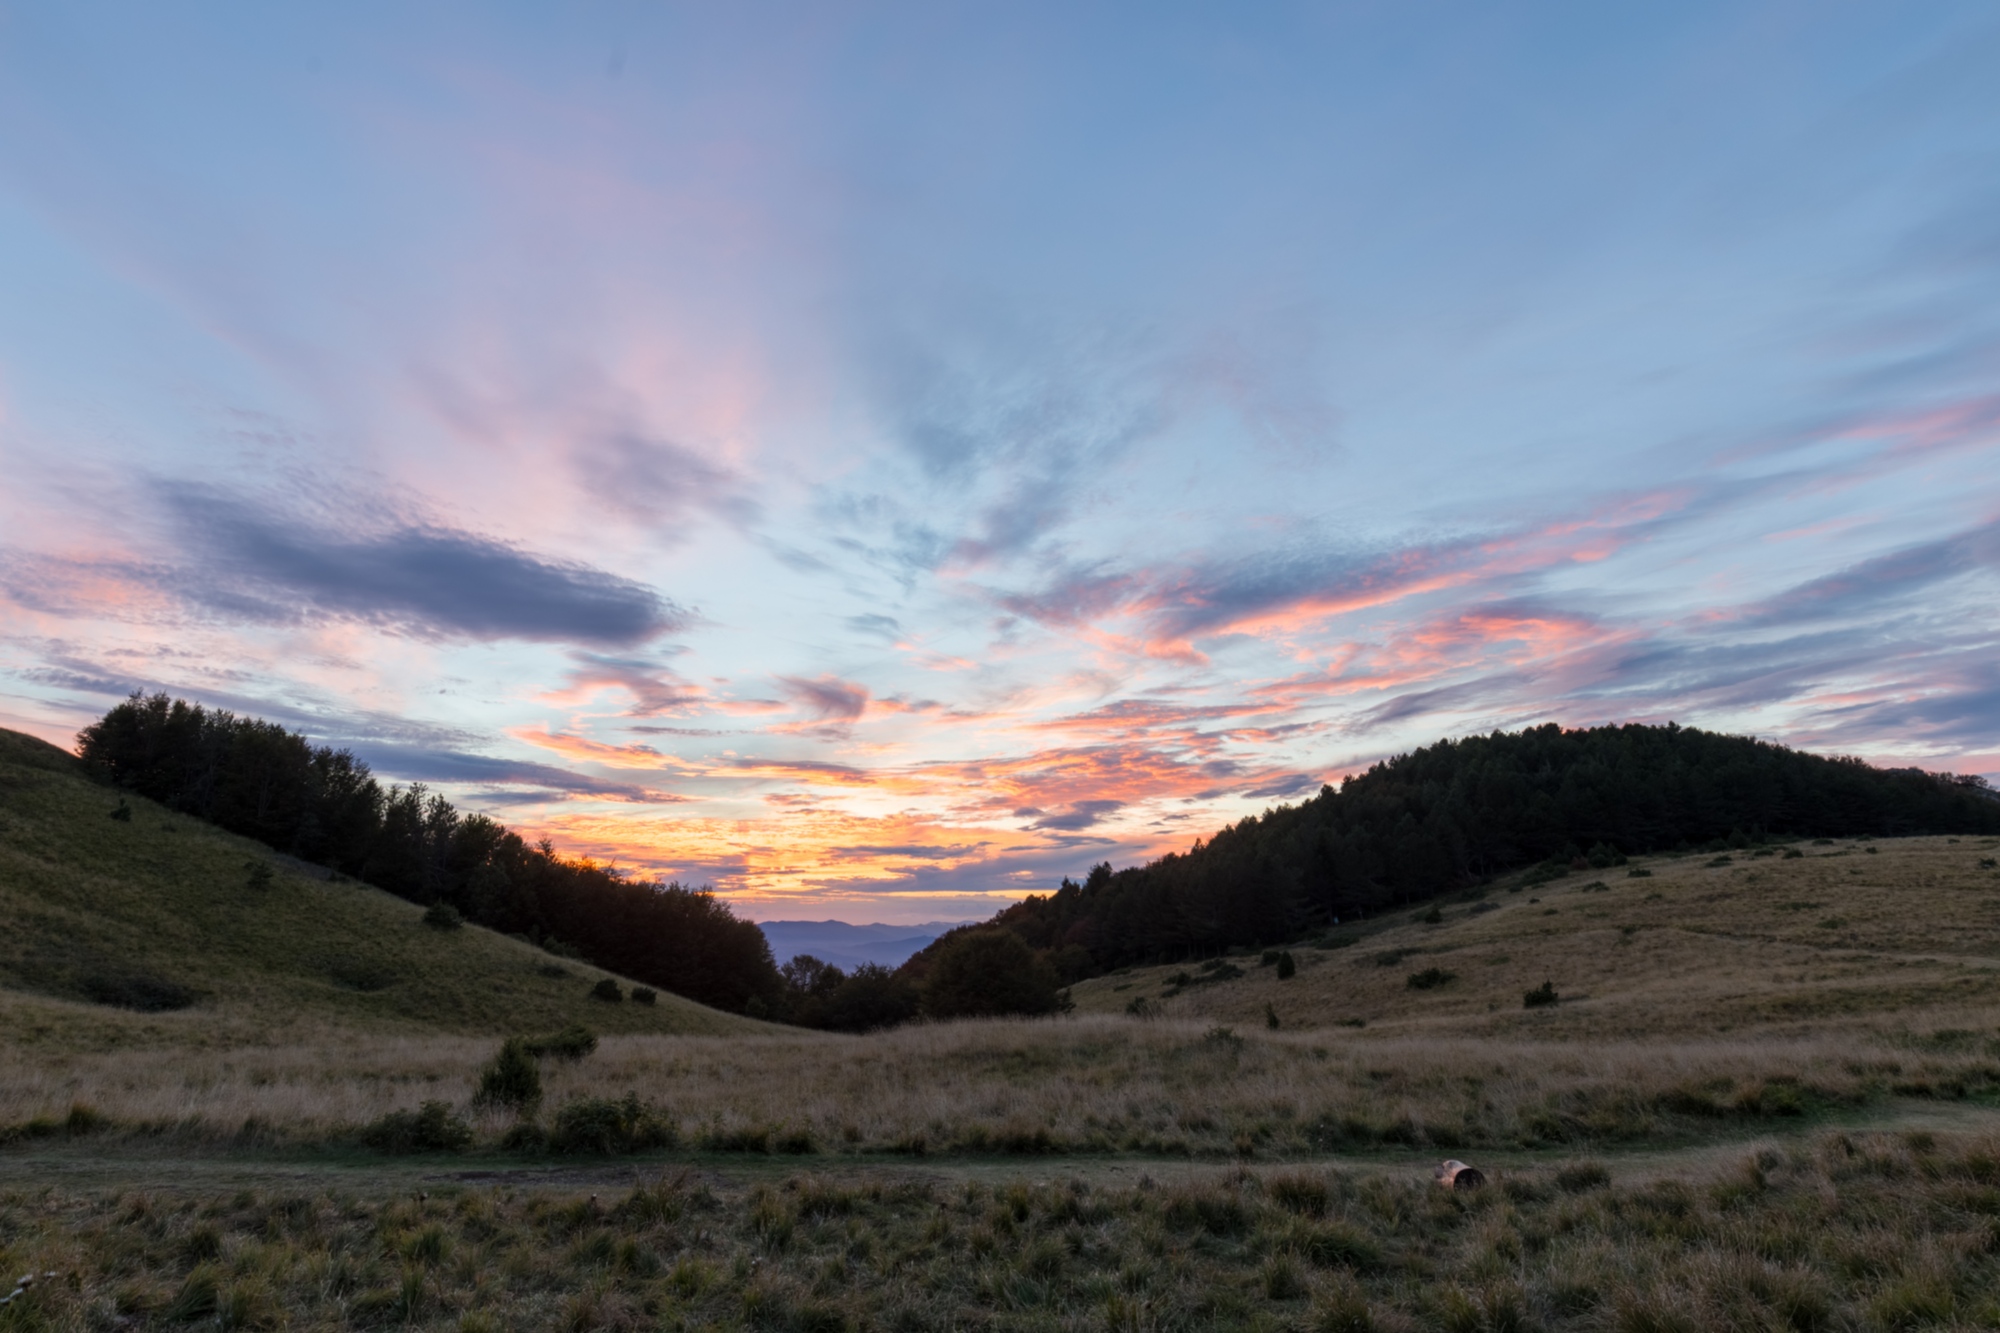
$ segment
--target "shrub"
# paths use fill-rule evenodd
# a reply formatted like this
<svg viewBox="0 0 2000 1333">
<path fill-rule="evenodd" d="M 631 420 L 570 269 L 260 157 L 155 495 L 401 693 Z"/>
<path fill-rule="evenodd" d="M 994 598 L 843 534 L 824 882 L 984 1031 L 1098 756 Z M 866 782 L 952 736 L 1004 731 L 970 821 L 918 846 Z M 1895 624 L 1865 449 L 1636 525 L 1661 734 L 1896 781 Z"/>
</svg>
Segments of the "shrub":
<svg viewBox="0 0 2000 1333">
<path fill-rule="evenodd" d="M 1267 1003 L 1265 1007 L 1265 1019 L 1267 1029 L 1278 1030 L 1281 1026 L 1281 1021 L 1272 1004 Z"/>
<path fill-rule="evenodd" d="M 1628 871 L 1628 878 L 1636 879 L 1653 877 L 1653 871 L 1646 868 L 1633 868 Z"/>
<path fill-rule="evenodd" d="M 362 1132 L 362 1142 L 367 1146 L 386 1153 L 452 1152 L 461 1151 L 473 1141 L 472 1127 L 454 1114 L 447 1103 L 440 1101 L 424 1101 L 418 1110 L 393 1112 L 370 1125 Z"/>
<path fill-rule="evenodd" d="M 1279 980 L 1287 980 L 1294 976 L 1297 970 L 1295 961 L 1288 950 L 1280 953 L 1276 963 L 1276 975 Z"/>
<path fill-rule="evenodd" d="M 514 1036 L 504 1041 L 492 1063 L 482 1069 L 475 1104 L 499 1106 L 519 1111 L 527 1111 L 538 1105 L 542 1095 L 539 1067 L 529 1043 L 524 1037 Z"/>
<path fill-rule="evenodd" d="M 1978 864 L 1980 869 L 1991 869 L 2000 868 L 2000 860 L 1990 857 L 1981 858 Z"/>
<path fill-rule="evenodd" d="M 449 903 L 439 900 L 428 907 L 422 917 L 423 925 L 442 931 L 452 931 L 460 929 L 464 925 L 461 913 Z"/>
<path fill-rule="evenodd" d="M 1260 966 L 1271 966 L 1277 963 L 1280 955 L 1280 951 L 1272 949 L 1263 950 L 1260 960 Z"/>
<path fill-rule="evenodd" d="M 652 1006 L 656 1004 L 657 994 L 653 988 L 641 986 L 635 986 L 631 993 L 631 998 L 634 1003 L 647 1006 Z"/>
<path fill-rule="evenodd" d="M 1438 988 L 1455 979 L 1455 973 L 1433 966 L 1422 971 L 1410 974 L 1405 982 L 1408 988 L 1418 990 L 1426 990 Z"/>
<path fill-rule="evenodd" d="M 620 1100 L 587 1098 L 567 1103 L 557 1112 L 548 1135 L 548 1148 L 555 1153 L 611 1155 L 673 1146 L 679 1140 L 676 1125 L 639 1100 L 635 1093 Z"/>
<path fill-rule="evenodd" d="M 1559 997 L 1551 981 L 1546 980 L 1541 986 L 1524 993 L 1524 1008 L 1548 1007 L 1556 1005 L 1559 1001 Z"/>
<path fill-rule="evenodd" d="M 109 818 L 115 821 L 124 822 L 130 822 L 132 818 L 132 810 L 122 796 L 116 808 L 109 812 Z"/>
<path fill-rule="evenodd" d="M 623 990 L 615 980 L 607 977 L 597 982 L 590 992 L 591 998 L 610 1003 L 621 1003 L 624 998 Z"/>
<path fill-rule="evenodd" d="M 1803 859 L 1805 853 L 1797 847 L 1788 847 L 1783 851 L 1781 859 Z"/>
<path fill-rule="evenodd" d="M 274 874 L 270 865 L 261 861 L 253 860 L 245 863 L 246 881 L 248 887 L 255 890 L 269 889 L 273 881 Z"/>
<path fill-rule="evenodd" d="M 598 1038 L 593 1032 L 579 1024 L 573 1024 L 556 1033 L 526 1041 L 527 1048 L 532 1055 L 555 1058 L 577 1060 L 591 1054 L 597 1048 Z"/>
<path fill-rule="evenodd" d="M 1438 924 L 1442 922 L 1443 918 L 1440 908 L 1434 906 L 1420 919 L 1427 924 Z"/>
</svg>

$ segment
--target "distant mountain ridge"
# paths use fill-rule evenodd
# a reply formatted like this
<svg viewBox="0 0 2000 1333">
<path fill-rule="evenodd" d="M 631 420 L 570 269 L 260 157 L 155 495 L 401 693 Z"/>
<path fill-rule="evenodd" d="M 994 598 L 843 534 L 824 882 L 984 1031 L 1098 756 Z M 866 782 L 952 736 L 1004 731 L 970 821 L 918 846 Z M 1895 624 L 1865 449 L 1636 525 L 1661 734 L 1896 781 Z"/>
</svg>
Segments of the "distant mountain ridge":
<svg viewBox="0 0 2000 1333">
<path fill-rule="evenodd" d="M 942 921 L 903 925 L 880 923 L 856 924 L 832 920 L 818 921 L 787 920 L 758 922 L 779 966 L 800 955 L 809 955 L 848 971 L 866 963 L 895 968 L 946 932 L 967 925 L 970 921 Z"/>
</svg>

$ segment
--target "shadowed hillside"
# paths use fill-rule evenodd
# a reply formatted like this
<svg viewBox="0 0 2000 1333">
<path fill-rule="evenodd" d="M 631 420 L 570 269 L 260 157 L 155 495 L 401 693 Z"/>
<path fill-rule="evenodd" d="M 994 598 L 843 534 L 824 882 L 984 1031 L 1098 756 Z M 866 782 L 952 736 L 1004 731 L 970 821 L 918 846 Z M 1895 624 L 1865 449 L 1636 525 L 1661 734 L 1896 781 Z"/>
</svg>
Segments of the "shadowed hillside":
<svg viewBox="0 0 2000 1333">
<path fill-rule="evenodd" d="M 760 1025 L 663 993 L 650 1005 L 591 998 L 605 972 L 475 926 L 426 926 L 424 909 L 350 880 L 337 878 L 139 797 L 124 796 L 87 780 L 77 760 L 38 739 L 0 730 L 0 1026 L 19 1040 L 95 1041 L 146 1036 L 179 1043 L 285 1040 L 312 1028 L 351 1027 L 394 1032 L 496 1033 L 552 1030 L 577 1021 L 607 1033 L 719 1033 L 756 1030 Z"/>
<path fill-rule="evenodd" d="M 2000 802 L 1980 778 L 1876 768 L 1854 759 L 1817 756 L 1746 738 L 1669 725 L 1564 730 L 1556 725 L 1439 743 L 1379 764 L 1296 807 L 1284 805 L 1225 829 L 1187 852 L 1116 872 L 1107 864 L 1051 895 L 1030 897 L 996 917 L 1072 978 L 1127 964 L 1197 959 L 1236 947 L 1284 942 L 1339 921 L 1364 918 L 1477 885 L 1540 862 L 1551 872 L 1589 865 L 1613 867 L 1632 855 L 1679 850 L 1744 848 L 1769 838 L 2000 834 Z"/>
</svg>

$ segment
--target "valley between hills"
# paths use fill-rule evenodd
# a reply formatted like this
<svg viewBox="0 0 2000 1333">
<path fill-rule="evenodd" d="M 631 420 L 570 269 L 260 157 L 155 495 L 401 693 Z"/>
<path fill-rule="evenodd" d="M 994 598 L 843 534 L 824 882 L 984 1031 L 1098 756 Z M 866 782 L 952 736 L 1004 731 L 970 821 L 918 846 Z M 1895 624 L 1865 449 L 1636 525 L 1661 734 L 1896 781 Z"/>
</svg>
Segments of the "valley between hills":
<svg viewBox="0 0 2000 1333">
<path fill-rule="evenodd" d="M 9 733 L 0 744 L 0 1259 L 54 1277 L 0 1313 L 0 1327 L 409 1325 L 423 1327 L 1624 1327 L 1669 1297 L 1698 1325 L 1721 1315 L 1819 1328 L 1990 1317 L 1982 1291 L 2000 1228 L 2000 838 L 1804 839 L 1507 877 L 1415 907 L 1325 926 L 1283 947 L 1115 971 L 1071 985 L 1065 1015 L 919 1024 L 858 1036 L 763 1023 L 662 993 L 635 1004 L 638 983 L 475 926 L 439 930 L 419 907 L 90 781 L 63 752 Z M 502 1036 L 581 1029 L 587 1049 L 543 1048 L 535 1122 L 477 1095 Z M 1429 1168 L 1446 1155 L 1477 1162 L 1493 1182 L 1475 1195 L 1438 1189 Z M 1866 1263 L 1890 1216 L 1924 1220 Z"/>
</svg>

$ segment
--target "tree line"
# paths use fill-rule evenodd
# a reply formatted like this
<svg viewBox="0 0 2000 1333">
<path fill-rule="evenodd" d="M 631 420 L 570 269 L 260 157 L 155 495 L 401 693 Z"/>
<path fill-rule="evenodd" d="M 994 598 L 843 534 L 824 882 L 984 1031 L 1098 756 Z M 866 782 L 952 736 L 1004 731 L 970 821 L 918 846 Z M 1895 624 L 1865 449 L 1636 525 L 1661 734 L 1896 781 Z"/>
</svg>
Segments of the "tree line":
<svg viewBox="0 0 2000 1333">
<path fill-rule="evenodd" d="M 1460 890 L 1524 868 L 1777 839 L 1955 833 L 2000 834 L 2000 800 L 1981 778 L 1887 769 L 1668 723 L 1565 730 L 1555 725 L 1436 743 L 1378 764 L 1296 806 L 1280 805 L 1148 864 L 1114 871 L 1108 863 L 1003 910 L 990 922 L 948 933 L 896 969 L 864 964 L 850 973 L 806 955 L 777 968 L 762 932 L 704 889 L 638 881 L 588 860 L 560 857 L 546 839 L 533 845 L 484 814 L 465 815 L 420 783 L 384 788 L 351 752 L 318 746 L 279 725 L 138 692 L 79 734 L 79 755 L 99 778 L 422 904 L 447 903 L 472 922 L 575 953 L 591 963 L 715 1007 L 809 1027 L 864 1032 L 914 1019 L 1060 1011 L 1068 983 L 1126 965 L 1216 956 L 1231 949 L 1285 943 L 1330 926 Z"/>
<path fill-rule="evenodd" d="M 78 735 L 78 754 L 93 777 L 422 905 L 449 905 L 465 920 L 520 937 L 716 1008 L 801 1026 L 862 1033 L 916 1019 L 1052 1012 L 1063 1005 L 1056 974 L 1011 931 L 963 932 L 950 948 L 899 969 L 864 964 L 851 973 L 806 955 L 777 968 L 763 932 L 704 889 L 635 880 L 590 860 L 561 857 L 547 839 L 532 844 L 486 815 L 464 813 L 420 783 L 385 788 L 352 752 L 318 745 L 280 725 L 169 697 L 136 692 Z"/>
<path fill-rule="evenodd" d="M 718 1009 L 775 1014 L 787 1006 L 790 995 L 761 930 L 704 889 L 636 880 L 590 860 L 561 857 L 546 839 L 533 844 L 486 815 L 464 813 L 420 783 L 385 788 L 352 752 L 317 746 L 283 726 L 155 694 L 136 693 L 78 734 L 78 754 L 97 778 L 420 904 L 448 904 L 471 922 L 524 938 Z"/>
<path fill-rule="evenodd" d="M 1014 932 L 1065 981 L 1131 964 L 1213 956 L 1232 948 L 1288 942 L 1312 931 L 1459 890 L 1538 863 L 1720 847 L 1734 840 L 2000 832 L 2000 800 L 1980 777 L 1875 768 L 1858 759 L 1815 756 L 1766 742 L 1667 724 L 1565 730 L 1556 725 L 1441 742 L 1380 763 L 1296 806 L 1279 806 L 1148 864 L 1116 871 L 1109 864 L 1001 911 L 990 925 Z"/>
</svg>

